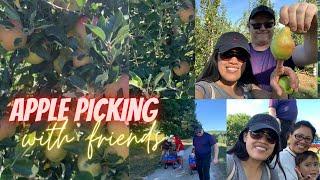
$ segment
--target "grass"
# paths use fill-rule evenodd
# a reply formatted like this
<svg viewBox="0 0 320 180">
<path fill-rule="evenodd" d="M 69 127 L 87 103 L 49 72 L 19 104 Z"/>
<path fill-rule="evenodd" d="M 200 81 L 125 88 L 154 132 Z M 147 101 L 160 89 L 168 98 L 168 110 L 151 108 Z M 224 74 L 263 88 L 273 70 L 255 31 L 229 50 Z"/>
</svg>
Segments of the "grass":
<svg viewBox="0 0 320 180">
<path fill-rule="evenodd" d="M 152 150 L 150 154 L 148 154 L 146 149 L 144 146 L 138 145 L 132 145 L 130 148 L 129 162 L 130 166 L 130 179 L 142 179 L 149 174 L 159 167 L 158 163 L 160 159 L 161 152 L 160 148 L 153 152 Z"/>
</svg>

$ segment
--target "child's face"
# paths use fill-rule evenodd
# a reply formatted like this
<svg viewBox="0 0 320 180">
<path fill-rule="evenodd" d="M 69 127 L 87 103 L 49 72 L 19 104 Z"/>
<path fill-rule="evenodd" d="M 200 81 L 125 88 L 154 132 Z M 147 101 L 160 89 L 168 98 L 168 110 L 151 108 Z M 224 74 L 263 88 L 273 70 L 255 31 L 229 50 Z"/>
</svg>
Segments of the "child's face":
<svg viewBox="0 0 320 180">
<path fill-rule="evenodd" d="M 303 176 L 304 177 L 311 176 L 311 180 L 315 180 L 318 177 L 319 173 L 319 164 L 318 159 L 310 156 L 300 164 L 297 167 L 299 171 L 300 171 Z"/>
</svg>

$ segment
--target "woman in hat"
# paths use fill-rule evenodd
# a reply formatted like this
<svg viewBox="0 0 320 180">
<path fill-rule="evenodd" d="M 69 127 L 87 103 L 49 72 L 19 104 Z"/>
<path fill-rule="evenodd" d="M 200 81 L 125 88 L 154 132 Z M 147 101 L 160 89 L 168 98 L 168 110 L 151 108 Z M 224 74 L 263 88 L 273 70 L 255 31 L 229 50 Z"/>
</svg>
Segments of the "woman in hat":
<svg viewBox="0 0 320 180">
<path fill-rule="evenodd" d="M 270 115 L 266 114 L 257 114 L 251 118 L 247 124 L 245 129 L 241 132 L 236 143 L 227 153 L 227 171 L 228 175 L 227 180 L 244 180 L 248 179 L 265 180 L 279 180 L 277 172 L 278 171 L 274 171 L 275 165 L 271 165 L 271 161 L 275 158 L 275 162 L 278 162 L 280 144 L 279 137 L 280 129 L 276 119 Z"/>
<path fill-rule="evenodd" d="M 240 79 L 244 72 L 246 67 L 246 62 L 250 60 L 250 57 L 248 41 L 243 35 L 237 32 L 228 32 L 222 35 L 221 35 L 217 42 L 214 50 L 211 56 L 206 64 L 195 85 L 195 95 L 197 99 L 206 99 L 229 98 L 269 98 L 277 94 L 261 90 L 262 89 L 253 84 L 248 84 L 242 83 L 250 80 L 246 79 L 242 80 Z M 249 70 L 252 67 L 247 67 Z M 277 74 L 273 72 L 274 76 Z"/>
<path fill-rule="evenodd" d="M 285 164 L 287 165 L 283 167 L 284 171 L 280 171 L 280 167 L 279 169 L 277 165 L 277 170 L 279 174 L 279 178 L 283 179 L 285 177 L 288 179 L 296 180 L 301 179 L 297 176 L 301 173 L 296 169 L 295 158 L 297 154 L 303 153 L 309 149 L 313 141 L 316 134 L 316 130 L 309 121 L 298 121 L 298 122 L 294 124 L 293 128 L 291 129 L 290 134 L 288 140 L 288 146 L 280 152 L 280 162 L 281 164 Z"/>
</svg>

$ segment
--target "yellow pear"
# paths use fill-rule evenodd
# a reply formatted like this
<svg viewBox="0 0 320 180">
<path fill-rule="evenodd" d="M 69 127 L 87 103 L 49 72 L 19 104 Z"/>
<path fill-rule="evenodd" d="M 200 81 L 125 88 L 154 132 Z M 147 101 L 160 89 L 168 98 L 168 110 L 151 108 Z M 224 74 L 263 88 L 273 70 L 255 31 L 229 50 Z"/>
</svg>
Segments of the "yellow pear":
<svg viewBox="0 0 320 180">
<path fill-rule="evenodd" d="M 289 59 L 291 57 L 295 47 L 295 44 L 291 36 L 291 32 L 289 27 L 285 27 L 281 29 L 280 30 L 280 31 L 276 33 L 273 37 L 271 44 L 271 51 L 275 59 L 278 60 L 284 61 Z"/>
</svg>

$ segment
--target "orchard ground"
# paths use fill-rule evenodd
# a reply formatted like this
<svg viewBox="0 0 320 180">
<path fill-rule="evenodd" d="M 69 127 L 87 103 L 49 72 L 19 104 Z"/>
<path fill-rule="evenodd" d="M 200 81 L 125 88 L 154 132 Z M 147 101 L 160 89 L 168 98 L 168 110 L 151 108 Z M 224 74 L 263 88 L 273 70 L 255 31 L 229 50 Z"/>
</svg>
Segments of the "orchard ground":
<svg viewBox="0 0 320 180">
<path fill-rule="evenodd" d="M 160 166 L 159 161 L 161 152 L 160 148 L 148 155 L 144 147 L 131 146 L 129 160 L 130 158 L 130 178 L 133 179 L 159 180 L 170 179 L 181 179 L 186 180 L 197 179 L 198 175 L 195 170 L 192 176 L 189 171 L 188 158 L 190 153 L 192 149 L 192 139 L 187 139 L 182 141 L 185 146 L 184 163 L 183 169 L 174 169 L 170 166 L 166 169 L 164 169 L 164 165 Z M 226 149 L 226 145 L 219 142 L 219 163 L 216 165 L 211 165 L 210 173 L 211 179 L 226 179 L 226 165 L 225 161 Z"/>
</svg>

